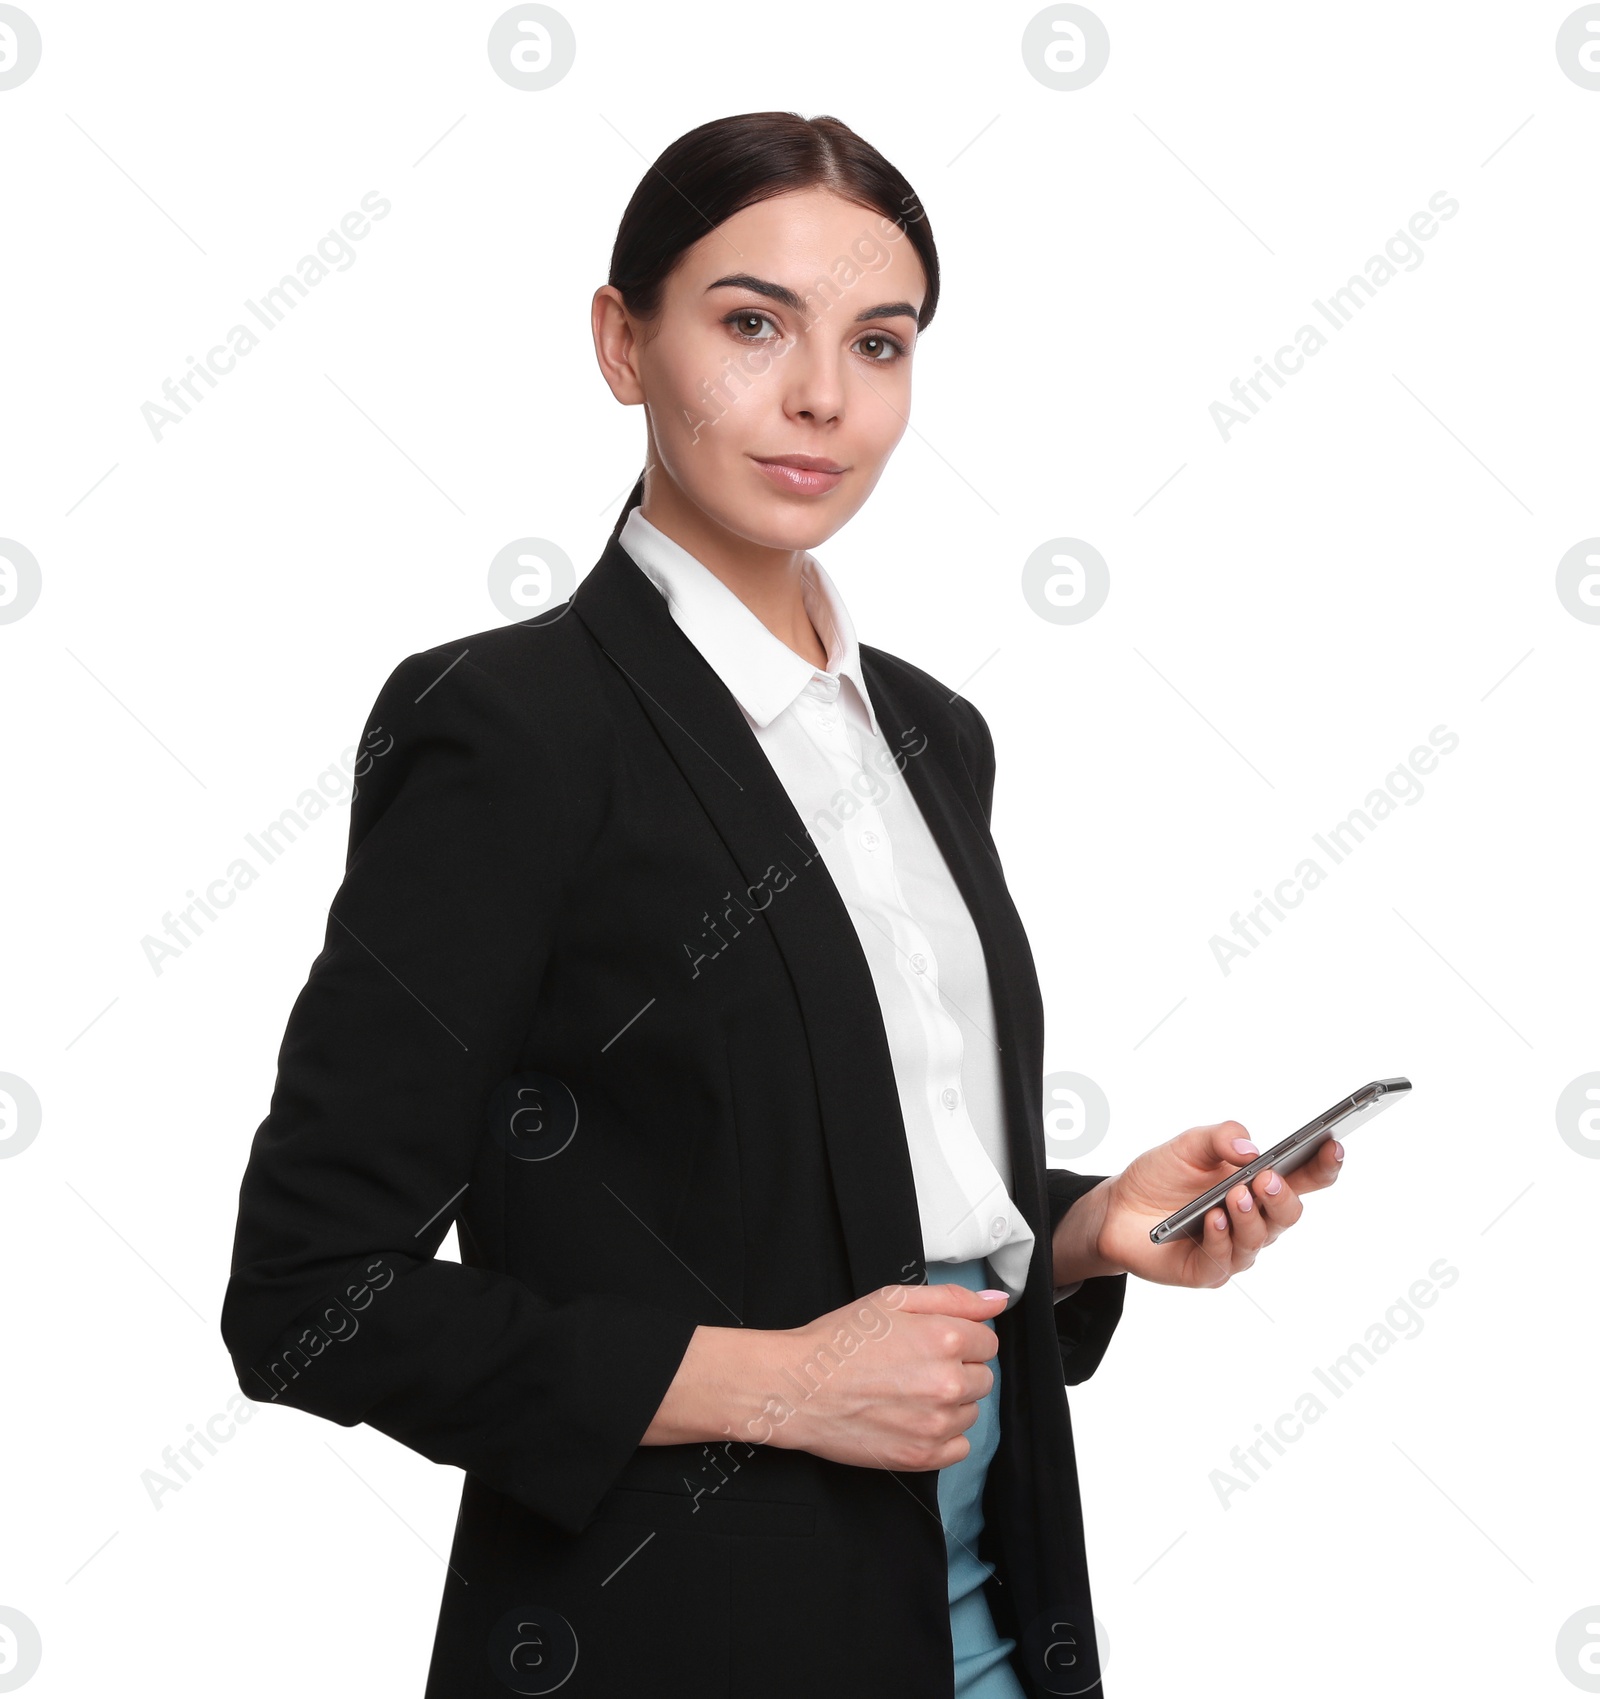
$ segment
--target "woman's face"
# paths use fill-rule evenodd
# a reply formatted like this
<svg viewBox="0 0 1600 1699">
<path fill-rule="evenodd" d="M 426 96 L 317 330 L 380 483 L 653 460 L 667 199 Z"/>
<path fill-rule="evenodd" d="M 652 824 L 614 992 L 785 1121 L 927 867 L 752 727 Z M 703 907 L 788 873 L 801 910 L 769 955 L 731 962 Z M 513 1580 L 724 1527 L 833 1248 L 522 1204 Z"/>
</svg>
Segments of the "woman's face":
<svg viewBox="0 0 1600 1699">
<path fill-rule="evenodd" d="M 655 456 L 675 490 L 650 489 L 651 507 L 671 513 L 683 500 L 733 537 L 778 550 L 808 550 L 836 532 L 866 501 L 908 423 L 916 316 L 928 287 L 921 263 L 906 235 L 885 216 L 816 188 L 764 200 L 731 217 L 684 252 L 664 286 L 661 314 L 651 322 L 633 320 L 609 284 L 596 293 L 594 336 L 603 371 L 619 401 L 644 405 Z"/>
</svg>

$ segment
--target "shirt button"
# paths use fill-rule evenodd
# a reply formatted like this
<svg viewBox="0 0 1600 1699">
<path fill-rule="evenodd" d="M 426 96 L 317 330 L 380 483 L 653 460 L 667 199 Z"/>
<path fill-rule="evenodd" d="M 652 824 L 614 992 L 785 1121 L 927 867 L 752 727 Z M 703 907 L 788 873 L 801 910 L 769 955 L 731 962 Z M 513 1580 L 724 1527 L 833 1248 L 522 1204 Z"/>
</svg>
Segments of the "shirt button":
<svg viewBox="0 0 1600 1699">
<path fill-rule="evenodd" d="M 997 1240 L 1002 1237 L 1006 1229 L 1006 1220 L 1002 1217 L 996 1217 L 991 1224 L 991 1237 Z"/>
<path fill-rule="evenodd" d="M 941 1095 L 941 1101 L 947 1109 L 954 1110 L 959 1102 L 959 1093 L 953 1088 L 945 1088 Z"/>
<path fill-rule="evenodd" d="M 919 952 L 914 954 L 909 958 L 911 966 L 916 973 L 921 974 L 925 972 L 928 965 L 926 956 Z"/>
<path fill-rule="evenodd" d="M 861 840 L 864 847 L 870 851 L 878 847 L 880 840 L 877 834 L 868 830 L 862 833 Z"/>
</svg>

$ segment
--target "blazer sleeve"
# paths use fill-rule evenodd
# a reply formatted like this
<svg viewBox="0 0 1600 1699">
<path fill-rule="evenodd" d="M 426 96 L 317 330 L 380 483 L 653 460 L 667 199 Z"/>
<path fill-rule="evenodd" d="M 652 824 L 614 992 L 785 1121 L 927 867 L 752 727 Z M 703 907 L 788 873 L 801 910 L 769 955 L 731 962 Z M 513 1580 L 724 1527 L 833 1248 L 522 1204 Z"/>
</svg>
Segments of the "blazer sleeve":
<svg viewBox="0 0 1600 1699">
<path fill-rule="evenodd" d="M 537 719 L 467 660 L 425 653 L 404 660 L 382 688 L 369 723 L 365 773 L 352 800 L 347 870 L 331 904 L 325 941 L 289 1014 L 268 1114 L 255 1134 L 241 1188 L 234 1252 L 220 1326 L 243 1392 L 352 1426 L 363 1421 L 436 1462 L 458 1466 L 571 1533 L 581 1532 L 651 1422 L 696 1329 L 693 1318 L 643 1302 L 598 1293 L 555 1303 L 504 1272 L 434 1258 L 470 1183 L 492 1089 L 514 1070 L 548 954 L 566 870 L 582 853 L 597 777 L 561 774 L 541 749 Z"/>
<path fill-rule="evenodd" d="M 1065 1385 L 1076 1385 L 1089 1378 L 1100 1363 L 1122 1316 L 1128 1276 L 1123 1273 L 1090 1277 L 1060 1290 L 1055 1299 L 1054 1312 Z M 986 825 L 990 824 L 996 767 L 993 739 L 984 717 L 971 703 L 961 699 L 970 719 L 962 754 L 981 804 Z M 1050 1239 L 1074 1202 L 1106 1177 L 1046 1166 L 1046 1182 Z"/>
</svg>

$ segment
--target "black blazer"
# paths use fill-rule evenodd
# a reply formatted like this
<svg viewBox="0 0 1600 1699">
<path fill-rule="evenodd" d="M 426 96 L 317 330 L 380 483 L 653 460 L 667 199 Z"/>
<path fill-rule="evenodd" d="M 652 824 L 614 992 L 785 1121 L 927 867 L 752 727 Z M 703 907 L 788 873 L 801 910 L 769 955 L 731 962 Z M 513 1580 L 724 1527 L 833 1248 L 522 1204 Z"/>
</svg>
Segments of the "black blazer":
<svg viewBox="0 0 1600 1699">
<path fill-rule="evenodd" d="M 954 1687 L 937 1472 L 863 1469 L 760 1443 L 639 1446 L 698 1324 L 792 1328 L 887 1284 L 927 1279 L 910 1161 L 880 1009 L 851 920 L 806 830 L 732 696 L 674 622 L 663 598 L 614 539 L 569 603 L 534 622 L 491 630 L 406 658 L 382 687 L 365 742 L 372 758 L 351 805 L 349 860 L 320 953 L 287 1021 L 274 1093 L 246 1170 L 222 1331 L 244 1391 L 350 1425 L 363 1421 L 466 1477 L 427 1691 L 431 1699 L 561 1691 L 564 1699 L 648 1693 L 660 1699 L 813 1699 L 818 1686 L 865 1699 L 930 1699 Z M 1045 1168 L 1041 1106 L 1043 1021 L 1035 968 L 988 829 L 994 748 L 981 714 L 914 666 L 866 646 L 862 660 L 879 719 L 971 911 L 985 950 L 1002 1053 L 1013 1197 L 1037 1236 L 1023 1299 L 1000 1316 L 1001 1440 L 985 1489 L 987 1598 L 1029 1694 L 1101 1694 L 1066 1384 L 1093 1373 L 1121 1316 L 1127 1276 L 1096 1277 L 1053 1307 L 1050 1235 L 1069 1205 L 1100 1177 Z M 454 1220 L 463 1263 L 433 1259 Z M 855 1339 L 883 1329 L 885 1314 L 862 1308 Z"/>
</svg>

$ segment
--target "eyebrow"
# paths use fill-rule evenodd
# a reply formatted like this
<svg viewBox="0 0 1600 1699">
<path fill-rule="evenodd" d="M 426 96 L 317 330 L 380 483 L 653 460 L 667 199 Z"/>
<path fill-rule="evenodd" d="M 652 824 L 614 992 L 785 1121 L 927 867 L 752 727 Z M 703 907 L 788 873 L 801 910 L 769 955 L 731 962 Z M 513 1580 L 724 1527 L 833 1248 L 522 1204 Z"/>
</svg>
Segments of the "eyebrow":
<svg viewBox="0 0 1600 1699">
<path fill-rule="evenodd" d="M 758 278 L 748 274 L 730 274 L 716 280 L 707 287 L 707 291 L 723 287 L 745 289 L 771 299 L 796 312 L 805 312 L 803 299 L 794 291 L 780 284 Z M 904 300 L 880 304 L 859 312 L 853 322 L 864 322 L 877 318 L 907 317 L 916 322 L 918 315 L 917 310 Z"/>
</svg>

